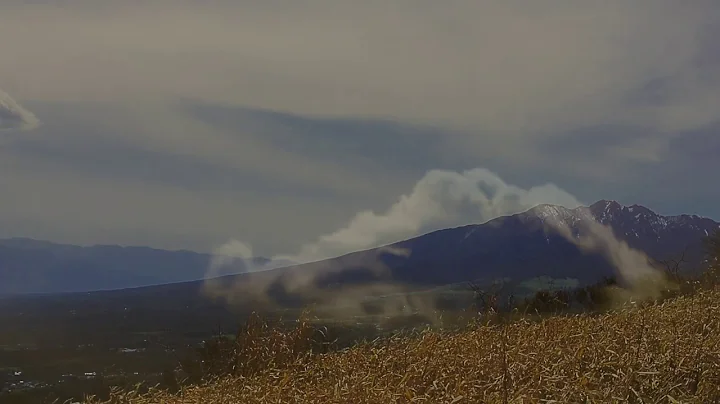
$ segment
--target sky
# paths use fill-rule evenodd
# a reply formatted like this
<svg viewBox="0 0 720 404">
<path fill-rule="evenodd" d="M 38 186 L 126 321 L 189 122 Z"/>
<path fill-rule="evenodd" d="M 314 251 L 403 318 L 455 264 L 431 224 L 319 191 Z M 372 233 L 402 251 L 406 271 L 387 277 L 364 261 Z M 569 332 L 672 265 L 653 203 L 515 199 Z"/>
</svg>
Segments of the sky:
<svg viewBox="0 0 720 404">
<path fill-rule="evenodd" d="M 3 0 L 0 9 L 0 237 L 27 237 L 79 244 L 109 243 L 211 251 L 235 239 L 251 245 L 254 255 L 290 255 L 316 247 L 339 234 L 342 242 L 323 252 L 335 254 L 421 233 L 427 224 L 437 227 L 480 222 L 512 210 L 499 208 L 484 213 L 458 203 L 478 197 L 475 188 L 513 189 L 509 194 L 531 203 L 591 203 L 602 198 L 643 205 L 664 214 L 693 213 L 720 219 L 720 193 L 716 173 L 720 168 L 720 47 L 720 2 L 699 0 L 684 2 L 656 0 L 586 2 L 570 1 L 458 1 L 149 0 Z"/>
</svg>

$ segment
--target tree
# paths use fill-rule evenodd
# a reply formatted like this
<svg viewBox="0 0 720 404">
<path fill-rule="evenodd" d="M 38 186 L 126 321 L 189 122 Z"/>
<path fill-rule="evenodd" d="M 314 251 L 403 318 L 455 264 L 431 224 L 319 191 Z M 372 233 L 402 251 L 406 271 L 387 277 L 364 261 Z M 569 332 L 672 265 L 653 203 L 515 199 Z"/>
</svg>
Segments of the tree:
<svg viewBox="0 0 720 404">
<path fill-rule="evenodd" d="M 658 262 L 664 266 L 666 275 L 672 280 L 677 282 L 681 281 L 682 276 L 683 264 L 687 264 L 686 256 L 687 252 L 687 247 L 678 258 L 672 258 Z"/>
<path fill-rule="evenodd" d="M 708 236 L 705 242 L 706 251 L 708 254 L 711 263 L 716 265 L 720 263 L 720 229 L 716 229 L 710 236 Z"/>
<path fill-rule="evenodd" d="M 705 248 L 707 259 L 707 270 L 704 277 L 706 282 L 716 283 L 720 277 L 720 229 L 717 229 L 705 239 Z"/>
<path fill-rule="evenodd" d="M 500 311 L 499 298 L 502 287 L 502 283 L 498 282 L 494 282 L 490 284 L 488 289 L 483 288 L 480 284 L 473 282 L 468 282 L 468 287 L 473 293 L 473 302 L 476 310 L 481 314 L 496 313 Z"/>
</svg>

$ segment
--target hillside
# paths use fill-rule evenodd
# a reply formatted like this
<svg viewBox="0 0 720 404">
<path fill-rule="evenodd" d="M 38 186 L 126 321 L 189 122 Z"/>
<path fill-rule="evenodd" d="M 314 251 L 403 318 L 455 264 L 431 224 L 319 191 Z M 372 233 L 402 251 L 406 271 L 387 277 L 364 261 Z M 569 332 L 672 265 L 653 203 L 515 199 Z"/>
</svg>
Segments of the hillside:
<svg viewBox="0 0 720 404">
<path fill-rule="evenodd" d="M 720 317 L 716 316 L 720 305 L 720 290 L 716 289 L 641 308 L 630 306 L 607 314 L 549 318 L 538 322 L 523 320 L 504 325 L 485 326 L 459 333 L 426 332 L 416 336 L 398 337 L 379 343 L 363 344 L 342 352 L 300 358 L 286 366 L 259 367 L 258 373 L 244 378 L 226 378 L 206 386 L 186 388 L 177 396 L 160 391 L 142 396 L 120 393 L 112 399 L 129 404 L 172 403 L 369 403 L 493 403 L 576 402 L 599 403 L 622 402 L 711 403 L 720 401 Z"/>
</svg>

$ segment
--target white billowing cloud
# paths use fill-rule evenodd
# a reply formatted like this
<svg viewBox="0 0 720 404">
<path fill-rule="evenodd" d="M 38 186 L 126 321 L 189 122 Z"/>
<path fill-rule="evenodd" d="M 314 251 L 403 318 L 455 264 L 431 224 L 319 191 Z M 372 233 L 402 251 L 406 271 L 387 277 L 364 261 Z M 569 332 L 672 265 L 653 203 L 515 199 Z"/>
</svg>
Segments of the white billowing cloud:
<svg viewBox="0 0 720 404">
<path fill-rule="evenodd" d="M 621 304 L 633 301 L 658 298 L 663 290 L 675 287 L 667 278 L 664 273 L 651 266 L 647 255 L 643 252 L 632 248 L 624 241 L 617 238 L 610 227 L 603 225 L 592 218 L 589 210 L 584 210 L 588 220 L 578 223 L 582 227 L 580 235 L 576 237 L 566 222 L 551 219 L 545 222 L 556 229 L 568 240 L 575 244 L 584 251 L 600 253 L 613 265 L 620 280 L 625 282 L 629 288 L 615 291 L 613 297 L 614 303 Z"/>
<path fill-rule="evenodd" d="M 217 249 L 207 277 L 215 276 L 235 264 L 237 258 L 242 260 L 244 270 L 255 271 L 278 267 L 282 263 L 307 263 L 339 256 L 356 251 L 377 247 L 416 236 L 423 232 L 471 223 L 482 223 L 498 217 L 522 212 L 540 204 L 552 204 L 574 208 L 582 205 L 574 196 L 552 184 L 547 184 L 526 189 L 508 184 L 492 171 L 482 168 L 478 168 L 460 172 L 441 170 L 432 170 L 416 183 L 411 192 L 402 196 L 385 212 L 379 213 L 368 210 L 359 212 L 343 227 L 331 233 L 321 236 L 314 242 L 304 245 L 296 253 L 275 255 L 268 266 L 257 267 L 248 261 L 253 256 L 251 247 L 247 244 L 233 239 Z M 388 247 L 387 252 L 399 255 L 407 255 L 411 252 Z"/>
<path fill-rule="evenodd" d="M 30 130 L 37 127 L 40 123 L 38 119 L 33 113 L 26 109 L 18 103 L 9 95 L 0 89 L 0 130 Z"/>
<path fill-rule="evenodd" d="M 237 260 L 241 260 L 244 262 L 250 262 L 253 257 L 252 249 L 245 243 L 233 239 L 224 244 L 213 251 L 213 255 L 210 266 L 208 277 L 214 277 L 220 275 L 220 270 L 233 264 Z"/>
<path fill-rule="evenodd" d="M 279 257 L 263 262 L 254 260 L 262 257 L 256 257 L 251 246 L 243 242 L 232 239 L 214 250 L 213 249 L 210 265 L 205 277 L 210 278 L 241 272 L 252 272 L 279 268 L 297 264 L 297 262 L 291 261 Z"/>
<path fill-rule="evenodd" d="M 335 257 L 355 251 L 377 247 L 416 236 L 423 232 L 471 223 L 482 223 L 498 217 L 519 213 L 541 204 L 552 204 L 574 208 L 582 205 L 574 196 L 552 184 L 547 184 L 525 189 L 506 183 L 496 174 L 484 168 L 478 168 L 460 172 L 441 170 L 432 170 L 416 183 L 411 192 L 403 196 L 386 211 L 379 213 L 368 210 L 357 213 L 347 225 L 331 233 L 321 236 L 314 242 L 304 245 L 295 254 L 280 254 L 274 257 L 273 261 L 304 263 Z M 226 257 L 241 257 L 246 259 L 252 256 L 252 249 L 246 244 L 232 239 L 216 251 L 217 258 L 212 270 L 232 262 Z M 406 255 L 412 252 L 389 250 L 391 252 Z"/>
<path fill-rule="evenodd" d="M 642 282 L 660 275 L 658 271 L 651 267 L 648 262 L 648 257 L 643 253 L 637 250 L 630 248 L 627 243 L 616 238 L 611 229 L 595 221 L 589 221 L 589 236 L 580 240 L 580 246 L 601 251 L 618 270 L 620 277 L 633 285 L 638 285 Z"/>
<path fill-rule="evenodd" d="M 485 222 L 498 217 L 522 212 L 541 204 L 558 205 L 573 209 L 583 206 L 574 196 L 552 184 L 547 184 L 525 189 L 504 182 L 498 175 L 482 167 L 462 172 L 435 170 L 428 172 L 415 186 L 409 194 L 404 195 L 384 213 L 361 211 L 344 227 L 302 247 L 297 254 L 274 256 L 272 263 L 285 262 L 308 263 L 417 236 L 422 231 L 471 222 Z M 559 216 L 550 216 L 543 222 L 559 231 L 566 239 L 585 251 L 602 253 L 616 269 L 619 276 L 634 288 L 628 297 L 653 297 L 667 285 L 662 274 L 651 267 L 645 254 L 631 248 L 624 242 L 616 238 L 612 229 L 595 221 L 587 210 L 582 211 L 586 217 L 580 237 L 576 237 L 573 232 Z M 234 240 L 217 249 L 218 258 L 213 260 L 208 277 L 212 277 L 218 269 L 234 262 L 227 256 L 242 257 L 246 263 L 253 251 L 245 244 Z M 219 287 L 210 281 L 207 286 L 215 295 L 224 297 L 231 301 L 240 290 L 243 295 L 265 294 L 265 288 L 244 284 Z M 319 293 L 311 288 L 318 273 L 296 275 L 280 279 L 286 290 Z M 321 273 L 337 272 L 346 269 L 341 262 L 319 266 Z M 385 247 L 384 251 L 407 257 L 412 251 Z M 249 266 L 245 270 L 254 271 L 267 268 Z M 363 296 L 353 294 L 356 303 Z M 385 285 L 389 290 L 399 285 Z M 385 266 L 378 261 L 378 265 L 382 271 Z M 361 264 L 373 266 L 374 263 L 364 262 Z M 275 269 L 281 265 L 271 265 Z M 263 278 L 267 283 L 271 278 Z"/>
<path fill-rule="evenodd" d="M 356 214 L 347 225 L 334 232 L 321 236 L 315 241 L 305 245 L 295 254 L 274 256 L 273 262 L 283 262 L 306 263 L 334 257 L 360 250 L 372 248 L 417 236 L 422 232 L 471 223 L 483 223 L 496 218 L 523 212 L 535 206 L 546 204 L 562 206 L 573 209 L 584 205 L 572 195 L 551 183 L 525 189 L 505 182 L 496 174 L 484 168 L 478 168 L 461 172 L 431 170 L 417 183 L 409 194 L 403 195 L 385 212 L 362 211 Z M 577 239 L 563 221 L 548 219 L 546 223 L 556 228 L 569 240 L 585 250 L 601 251 L 616 266 L 624 278 L 633 281 L 655 272 L 647 263 L 646 256 L 615 237 L 611 229 L 591 219 L 591 214 L 585 213 L 588 219 L 583 238 Z M 217 257 L 212 266 L 211 270 L 233 263 L 228 257 L 241 257 L 246 260 L 252 256 L 252 250 L 247 244 L 233 240 L 216 250 Z M 412 251 L 397 251 L 397 255 L 409 255 Z M 395 253 L 396 249 L 388 248 L 388 252 Z M 254 270 L 267 269 L 255 267 Z"/>
<path fill-rule="evenodd" d="M 552 184 L 537 186 L 526 190 L 504 182 L 498 175 L 484 168 L 477 168 L 460 173 L 451 171 L 431 170 L 417 183 L 409 194 L 404 195 L 384 213 L 361 211 L 344 227 L 330 234 L 321 236 L 317 241 L 302 247 L 298 253 L 286 258 L 298 262 L 309 262 L 390 243 L 415 236 L 420 232 L 470 223 L 481 223 L 502 216 L 518 213 L 540 204 L 554 204 L 573 208 L 582 205 L 575 197 Z"/>
</svg>

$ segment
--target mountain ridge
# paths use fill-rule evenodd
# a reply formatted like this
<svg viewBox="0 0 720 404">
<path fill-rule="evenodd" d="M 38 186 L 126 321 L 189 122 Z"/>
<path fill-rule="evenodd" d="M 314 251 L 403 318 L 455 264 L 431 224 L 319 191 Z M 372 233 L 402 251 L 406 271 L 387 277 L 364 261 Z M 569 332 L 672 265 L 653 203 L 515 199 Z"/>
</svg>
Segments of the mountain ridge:
<svg viewBox="0 0 720 404">
<path fill-rule="evenodd" d="M 698 246 L 701 239 L 720 226 L 715 220 L 695 215 L 662 216 L 641 205 L 626 206 L 611 200 L 602 200 L 588 206 L 571 209 L 554 205 L 541 204 L 517 214 L 499 217 L 479 224 L 471 224 L 438 230 L 382 246 L 316 262 L 264 270 L 276 276 L 300 270 L 323 272 L 320 267 L 331 268 L 329 279 L 319 283 L 357 282 L 374 278 L 362 268 L 375 260 L 391 268 L 392 276 L 397 281 L 436 285 L 466 280 L 475 275 L 493 276 L 504 271 L 522 275 L 573 275 L 571 270 L 554 268 L 565 258 L 576 265 L 584 265 L 605 276 L 609 270 L 594 257 L 583 257 L 571 243 L 547 228 L 547 220 L 559 220 L 572 228 L 584 220 L 596 219 L 599 223 L 611 226 L 619 239 L 657 259 L 662 255 L 690 249 L 689 260 L 694 266 L 700 262 Z M 25 238 L 12 238 L 0 240 L 0 294 L 79 292 L 99 290 L 132 288 L 173 283 L 203 282 L 213 255 L 184 250 L 169 251 L 150 247 L 105 245 L 75 246 Z M 243 260 L 233 260 L 233 265 L 220 275 L 225 278 L 247 273 Z M 394 256 L 387 249 L 402 249 L 412 251 L 409 257 Z M 271 261 L 261 257 L 253 260 L 261 266 Z M 528 265 L 535 270 L 519 271 L 519 265 Z M 349 275 L 339 275 L 346 269 Z"/>
</svg>

